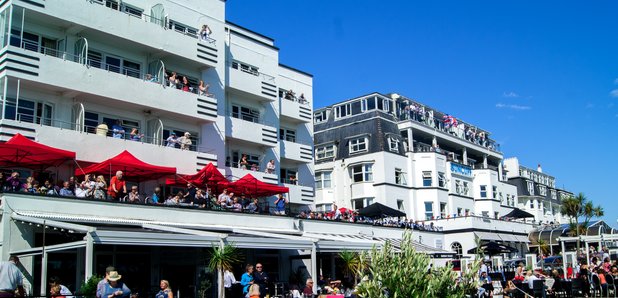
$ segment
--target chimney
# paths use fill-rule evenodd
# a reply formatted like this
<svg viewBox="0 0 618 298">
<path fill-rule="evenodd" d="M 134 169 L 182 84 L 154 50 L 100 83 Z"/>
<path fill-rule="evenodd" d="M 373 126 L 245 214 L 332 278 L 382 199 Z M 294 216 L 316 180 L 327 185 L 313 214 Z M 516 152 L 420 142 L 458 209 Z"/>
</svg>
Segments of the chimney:
<svg viewBox="0 0 618 298">
<path fill-rule="evenodd" d="M 543 172 L 542 169 L 540 162 L 537 167 L 537 171 L 541 173 Z"/>
</svg>

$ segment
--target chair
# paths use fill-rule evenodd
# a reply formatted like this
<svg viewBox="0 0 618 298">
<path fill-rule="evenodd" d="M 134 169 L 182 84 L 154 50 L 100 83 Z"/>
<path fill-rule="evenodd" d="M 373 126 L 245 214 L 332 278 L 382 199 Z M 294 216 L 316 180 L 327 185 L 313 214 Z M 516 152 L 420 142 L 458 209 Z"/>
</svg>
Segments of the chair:
<svg viewBox="0 0 618 298">
<path fill-rule="evenodd" d="M 602 290 L 601 288 L 599 276 L 596 274 L 592 274 L 590 280 L 590 287 L 591 293 L 593 297 L 601 297 L 602 295 Z"/>
<path fill-rule="evenodd" d="M 532 293 L 534 297 L 541 297 L 545 298 L 546 296 L 546 291 L 544 282 L 546 282 L 543 280 L 533 280 L 533 284 Z"/>
<path fill-rule="evenodd" d="M 606 274 L 606 278 L 608 291 L 607 296 L 609 297 L 610 290 L 612 293 L 614 298 L 615 296 L 616 298 L 616 287 L 615 280 L 611 274 Z"/>
</svg>

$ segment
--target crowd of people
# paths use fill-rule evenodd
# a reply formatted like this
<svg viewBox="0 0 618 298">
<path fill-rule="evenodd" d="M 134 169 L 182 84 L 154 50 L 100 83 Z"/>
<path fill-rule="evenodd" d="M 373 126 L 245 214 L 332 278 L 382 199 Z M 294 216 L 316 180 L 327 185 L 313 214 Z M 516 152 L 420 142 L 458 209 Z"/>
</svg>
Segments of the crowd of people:
<svg viewBox="0 0 618 298">
<path fill-rule="evenodd" d="M 305 98 L 304 93 L 302 93 L 297 97 L 295 92 L 294 91 L 290 89 L 291 90 L 284 91 L 280 91 L 280 96 L 283 95 L 282 97 L 287 100 L 295 101 L 300 103 L 303 104 L 307 104 L 308 102 L 309 101 Z"/>
<path fill-rule="evenodd" d="M 492 150 L 496 149 L 494 143 L 489 140 L 486 132 L 479 130 L 475 127 L 458 120 L 456 117 L 448 114 L 444 114 L 441 119 L 434 117 L 434 111 L 423 106 L 417 103 L 410 103 L 407 105 L 403 106 L 403 110 L 400 116 L 400 120 L 412 120 L 453 135 L 470 142 L 488 148 Z"/>
</svg>

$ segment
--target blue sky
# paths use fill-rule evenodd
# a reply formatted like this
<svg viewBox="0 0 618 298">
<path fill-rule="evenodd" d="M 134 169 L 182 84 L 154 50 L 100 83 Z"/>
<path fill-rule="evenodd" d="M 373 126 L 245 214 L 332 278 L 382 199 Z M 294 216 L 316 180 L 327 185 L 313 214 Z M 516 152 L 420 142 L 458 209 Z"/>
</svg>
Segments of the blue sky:
<svg viewBox="0 0 618 298">
<path fill-rule="evenodd" d="M 618 170 L 618 58 L 618 16 L 618 1 L 389 1 L 341 0 L 337 1 L 251 0 L 228 0 L 226 19 L 273 38 L 280 49 L 280 62 L 314 74 L 314 107 L 320 107 L 375 91 L 384 93 L 395 92 L 420 101 L 492 132 L 492 137 L 501 144 L 505 157 L 517 156 L 522 164 L 534 168 L 540 162 L 545 173 L 555 176 L 559 186 L 574 192 L 584 192 L 594 203 L 604 206 L 607 222 L 617 227 L 618 207 L 616 203 L 614 170 Z"/>
</svg>

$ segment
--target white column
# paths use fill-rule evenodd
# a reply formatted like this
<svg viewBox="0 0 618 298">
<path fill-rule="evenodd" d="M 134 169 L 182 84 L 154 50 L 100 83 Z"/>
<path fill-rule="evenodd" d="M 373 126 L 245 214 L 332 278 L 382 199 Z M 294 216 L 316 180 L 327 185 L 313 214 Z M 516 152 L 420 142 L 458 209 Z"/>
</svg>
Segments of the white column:
<svg viewBox="0 0 618 298">
<path fill-rule="evenodd" d="M 414 151 L 413 144 L 413 132 L 412 128 L 408 128 L 407 130 L 408 140 L 408 151 Z"/>
<path fill-rule="evenodd" d="M 463 163 L 464 165 L 468 165 L 468 159 L 467 152 L 467 148 L 464 147 L 462 150 L 462 155 Z"/>
<path fill-rule="evenodd" d="M 565 266 L 564 271 L 563 269 L 564 279 L 567 279 L 567 268 L 568 264 L 567 259 L 565 246 L 564 241 L 561 240 L 560 243 L 561 243 L 561 247 L 563 259 L 563 263 Z M 575 266 L 575 264 L 572 264 L 572 266 Z"/>
<path fill-rule="evenodd" d="M 85 264 L 84 262 L 85 267 L 84 274 L 85 274 L 84 279 L 85 283 L 94 273 L 93 272 L 93 265 L 94 261 L 93 256 L 93 245 L 94 247 L 93 239 L 89 231 L 86 235 L 85 259 Z"/>
<path fill-rule="evenodd" d="M 46 296 L 47 294 L 46 290 L 47 288 L 47 253 L 43 246 L 42 257 L 41 270 L 40 291 L 40 295 L 42 296 Z"/>
<path fill-rule="evenodd" d="M 484 155 L 483 158 L 483 166 L 485 169 L 488 168 L 488 164 L 487 155 Z"/>
<path fill-rule="evenodd" d="M 317 250 L 316 243 L 314 242 L 312 243 L 311 256 L 311 276 L 314 281 L 313 286 L 313 293 L 317 293 L 317 282 L 319 279 L 317 268 Z"/>
<path fill-rule="evenodd" d="M 587 260 L 586 258 L 586 264 L 591 265 L 589 264 L 590 260 L 589 249 L 589 245 L 587 241 L 585 243 L 586 256 Z M 580 238 L 581 240 L 581 237 Z"/>
</svg>

